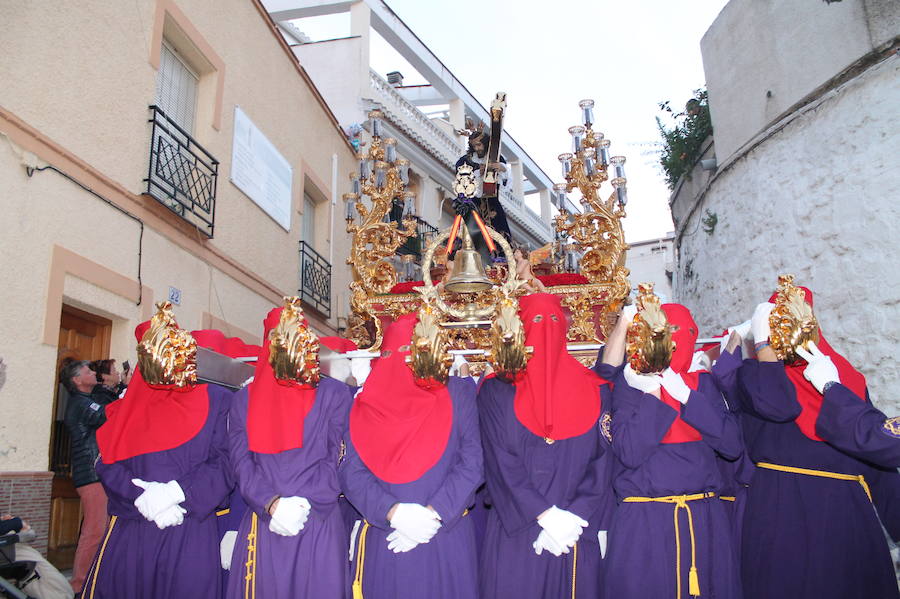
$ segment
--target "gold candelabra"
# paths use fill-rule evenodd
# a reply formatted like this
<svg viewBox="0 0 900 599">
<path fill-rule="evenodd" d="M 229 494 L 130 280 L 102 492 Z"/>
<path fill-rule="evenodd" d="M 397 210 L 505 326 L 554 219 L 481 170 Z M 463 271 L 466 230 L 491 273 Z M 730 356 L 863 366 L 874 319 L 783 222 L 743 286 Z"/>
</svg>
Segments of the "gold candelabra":
<svg viewBox="0 0 900 599">
<path fill-rule="evenodd" d="M 624 267 L 625 253 L 627 249 L 621 224 L 627 201 L 624 167 L 625 156 L 608 157 L 610 142 L 602 132 L 594 131 L 593 100 L 582 100 L 580 104 L 584 125 L 569 127 L 574 151 L 558 155 L 566 182 L 553 186 L 560 199 L 560 214 L 555 217 L 554 226 L 557 232 L 557 245 L 567 248 L 563 252 L 581 251 L 580 270 L 591 283 L 614 283 L 627 285 L 628 270 Z M 568 212 L 565 208 L 566 195 L 578 188 L 584 212 Z M 600 197 L 601 185 L 609 179 L 614 192 L 605 200 Z M 614 167 L 614 177 L 610 180 L 609 167 Z"/>
<path fill-rule="evenodd" d="M 415 205 L 415 193 L 405 190 L 409 180 L 409 160 L 398 158 L 395 138 L 382 138 L 383 114 L 378 109 L 368 113 L 371 125 L 372 138 L 367 152 L 360 151 L 358 172 L 350 174 L 352 192 L 343 195 L 346 211 L 347 230 L 353 237 L 348 264 L 352 266 L 354 279 L 350 286 L 352 311 L 359 316 L 370 316 L 366 299 L 372 295 L 388 293 L 397 282 L 397 271 L 388 260 L 406 239 L 416 234 Z M 385 217 L 396 203 L 403 205 L 402 228 L 395 222 L 385 222 Z M 375 336 L 380 339 L 380 329 Z M 378 319 L 373 318 L 378 328 Z M 366 205 L 367 197 L 371 203 Z"/>
</svg>

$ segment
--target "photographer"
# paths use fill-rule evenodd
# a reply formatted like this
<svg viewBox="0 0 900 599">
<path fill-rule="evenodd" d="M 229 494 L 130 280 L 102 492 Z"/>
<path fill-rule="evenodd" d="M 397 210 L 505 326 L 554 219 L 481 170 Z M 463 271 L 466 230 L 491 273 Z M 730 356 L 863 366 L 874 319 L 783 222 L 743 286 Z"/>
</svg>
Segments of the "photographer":
<svg viewBox="0 0 900 599">
<path fill-rule="evenodd" d="M 71 461 L 73 482 L 82 504 L 83 520 L 74 560 L 71 586 L 76 593 L 80 591 L 105 528 L 107 520 L 107 498 L 94 468 L 99 452 L 96 440 L 96 430 L 106 421 L 105 406 L 116 397 L 111 394 L 93 394 L 95 387 L 99 387 L 96 373 L 91 370 L 87 361 L 70 361 L 63 366 L 60 373 L 60 381 L 70 393 L 65 414 L 65 423 L 71 437 Z"/>
</svg>

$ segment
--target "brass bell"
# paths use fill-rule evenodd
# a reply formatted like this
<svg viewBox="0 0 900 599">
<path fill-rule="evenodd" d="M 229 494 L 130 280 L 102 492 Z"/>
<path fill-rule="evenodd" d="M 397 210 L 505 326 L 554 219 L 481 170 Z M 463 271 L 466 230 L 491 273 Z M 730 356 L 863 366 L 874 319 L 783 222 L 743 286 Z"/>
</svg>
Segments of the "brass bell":
<svg viewBox="0 0 900 599">
<path fill-rule="evenodd" d="M 463 222 L 461 227 L 463 244 L 454 257 L 454 262 L 451 274 L 444 287 L 448 291 L 456 293 L 470 293 L 483 291 L 490 288 L 495 284 L 486 275 L 480 255 L 475 251 L 472 240 L 467 228 Z"/>
</svg>

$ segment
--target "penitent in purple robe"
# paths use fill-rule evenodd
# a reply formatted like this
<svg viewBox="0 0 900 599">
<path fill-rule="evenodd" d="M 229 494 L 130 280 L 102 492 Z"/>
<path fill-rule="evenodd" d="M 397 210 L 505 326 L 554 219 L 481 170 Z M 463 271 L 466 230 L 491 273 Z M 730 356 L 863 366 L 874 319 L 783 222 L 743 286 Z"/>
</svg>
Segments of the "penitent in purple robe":
<svg viewBox="0 0 900 599">
<path fill-rule="evenodd" d="M 446 447 L 438 462 L 415 481 L 403 484 L 390 484 L 376 477 L 361 460 L 347 434 L 347 452 L 340 469 L 341 482 L 345 496 L 367 521 L 354 529 L 352 575 L 357 576 L 357 564 L 362 563 L 362 594 L 365 599 L 475 599 L 477 595 L 477 565 L 473 522 L 466 512 L 474 501 L 474 493 L 483 480 L 482 454 L 475 401 L 475 384 L 468 378 L 450 377 L 447 384 L 453 404 L 453 423 Z M 386 537 L 393 531 L 386 517 L 392 506 L 399 502 L 431 505 L 441 517 L 442 526 L 431 540 L 406 552 L 396 554 L 389 550 Z"/>
<path fill-rule="evenodd" d="M 524 427 L 514 413 L 515 386 L 491 377 L 484 382 L 478 396 L 479 411 L 485 459 L 485 478 L 491 504 L 488 514 L 481 556 L 480 581 L 481 597 L 496 599 L 556 599 L 572 597 L 573 576 L 575 580 L 575 598 L 594 599 L 600 596 L 602 562 L 597 531 L 608 531 L 608 523 L 614 504 L 609 483 L 610 455 L 603 427 L 608 425 L 608 385 L 600 386 L 602 412 L 598 424 L 579 436 L 555 441 L 550 444 Z M 536 518 L 553 505 L 572 512 L 590 522 L 577 543 L 577 561 L 575 551 L 556 557 L 546 551 L 537 556 L 532 545 L 542 531 Z"/>
<path fill-rule="evenodd" d="M 816 423 L 816 434 L 835 447 L 858 458 L 886 468 L 900 468 L 900 423 L 896 418 L 891 419 L 867 401 L 863 401 L 848 388 L 838 382 L 825 391 L 822 407 Z"/>
<path fill-rule="evenodd" d="M 804 435 L 793 421 L 801 412 L 794 386 L 787 376 L 782 363 L 745 360 L 738 376 L 743 405 L 743 424 L 747 446 L 754 461 L 852 475 L 863 475 L 874 497 L 871 503 L 859 482 L 782 472 L 757 467 L 749 490 L 743 529 L 742 568 L 745 597 L 757 599 L 848 599 L 860 597 L 900 597 L 887 543 L 879 523 L 879 517 L 893 539 L 900 538 L 900 477 L 896 470 L 883 470 L 856 459 L 823 442 L 812 440 Z"/>
<path fill-rule="evenodd" d="M 194 438 L 175 448 L 136 456 L 110 464 L 97 463 L 96 469 L 108 497 L 108 510 L 111 520 L 84 587 L 84 596 L 96 599 L 154 599 L 162 597 L 221 597 L 221 572 L 216 514 L 217 508 L 225 502 L 232 485 L 228 460 L 227 435 L 227 415 L 233 392 L 222 387 L 207 385 L 209 408 L 206 422 Z M 183 490 L 186 500 L 180 505 L 187 510 L 182 524 L 160 530 L 155 523 L 144 519 L 133 503 L 144 490 L 131 483 L 132 478 L 160 482 L 176 480 Z"/>
<path fill-rule="evenodd" d="M 732 522 L 735 554 L 740 564 L 741 532 L 749 484 L 755 470 L 755 466 L 746 449 L 740 424 L 741 414 L 741 405 L 737 380 L 742 361 L 742 350 L 739 345 L 733 353 L 723 352 L 711 369 L 714 381 L 725 398 L 730 418 L 736 420 L 742 450 L 738 459 L 728 459 L 717 453 L 717 461 L 722 479 L 720 495 L 723 500 Z"/>
<path fill-rule="evenodd" d="M 682 419 L 702 435 L 702 440 L 676 443 L 661 442 L 679 413 L 654 396 L 630 387 L 622 374 L 624 365 L 614 368 L 599 363 L 595 368 L 601 376 L 613 382 L 612 450 L 616 458 L 613 484 L 619 503 L 613 518 L 605 567 L 605 592 L 607 597 L 619 599 L 641 599 L 653 597 L 689 597 L 689 573 L 692 559 L 690 522 L 685 509 L 678 509 L 680 553 L 676 550 L 675 503 L 623 502 L 627 497 L 661 497 L 707 493 L 720 494 L 723 487 L 717 455 L 732 460 L 739 458 L 742 450 L 737 421 L 729 414 L 711 374 L 700 373 L 698 390 L 692 390 L 680 413 Z M 728 508 L 718 496 L 686 502 L 691 512 L 700 597 L 741 597 L 739 571 Z M 680 554 L 681 589 L 678 593 L 677 559 Z"/>
<path fill-rule="evenodd" d="M 342 449 L 342 435 L 351 401 L 350 388 L 343 383 L 323 377 L 317 388 L 314 405 L 306 416 L 303 426 L 303 447 L 272 454 L 249 452 L 246 426 L 248 399 L 247 388 L 235 394 L 229 422 L 230 453 L 239 489 L 248 507 L 239 529 L 234 549 L 226 597 L 230 599 L 257 597 L 261 599 L 342 599 L 349 588 L 346 531 L 338 505 L 339 487 L 337 477 L 337 468 Z M 304 527 L 297 536 L 287 537 L 270 532 L 267 507 L 275 497 L 301 496 L 307 498 L 312 508 Z"/>
</svg>

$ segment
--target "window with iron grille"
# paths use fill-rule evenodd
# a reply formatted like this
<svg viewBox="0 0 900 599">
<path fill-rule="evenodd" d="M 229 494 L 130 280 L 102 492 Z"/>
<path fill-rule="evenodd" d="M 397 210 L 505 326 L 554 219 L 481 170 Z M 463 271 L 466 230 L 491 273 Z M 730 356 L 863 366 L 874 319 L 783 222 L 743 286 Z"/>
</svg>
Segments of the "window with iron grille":
<svg viewBox="0 0 900 599">
<path fill-rule="evenodd" d="M 146 181 L 148 194 L 193 225 L 209 238 L 213 236 L 218 161 L 192 138 L 197 98 L 198 77 L 167 43 L 163 43 L 157 83 L 157 104 L 150 107 L 152 128 L 149 167 Z"/>
</svg>

